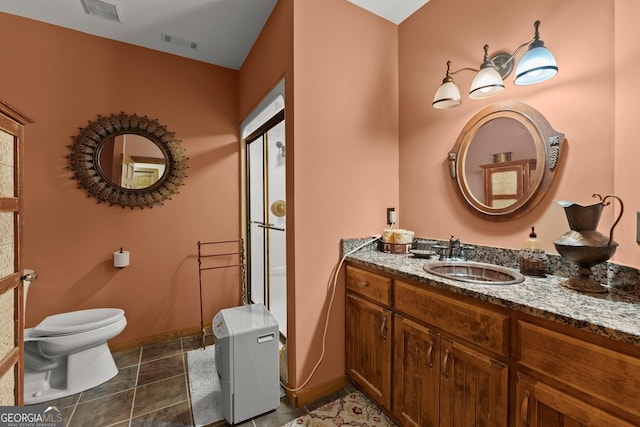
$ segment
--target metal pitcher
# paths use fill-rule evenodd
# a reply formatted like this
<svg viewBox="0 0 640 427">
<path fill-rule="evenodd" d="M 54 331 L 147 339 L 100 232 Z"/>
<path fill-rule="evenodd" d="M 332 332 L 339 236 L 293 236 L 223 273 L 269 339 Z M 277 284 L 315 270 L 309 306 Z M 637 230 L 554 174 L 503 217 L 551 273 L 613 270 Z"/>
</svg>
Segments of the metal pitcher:
<svg viewBox="0 0 640 427">
<path fill-rule="evenodd" d="M 589 278 L 593 266 L 606 261 L 612 257 L 618 245 L 613 239 L 613 232 L 615 227 L 621 219 L 624 209 L 622 200 L 614 195 L 603 196 L 594 193 L 593 197 L 598 198 L 599 202 L 592 205 L 584 206 L 568 201 L 560 201 L 556 203 L 564 208 L 571 231 L 564 234 L 553 242 L 559 254 L 578 266 L 578 274 L 562 284 L 572 289 L 584 292 L 606 292 L 606 288 Z M 611 227 L 608 237 L 596 230 L 598 225 L 603 208 L 611 203 L 610 198 L 616 199 L 620 204 L 620 213 Z"/>
</svg>

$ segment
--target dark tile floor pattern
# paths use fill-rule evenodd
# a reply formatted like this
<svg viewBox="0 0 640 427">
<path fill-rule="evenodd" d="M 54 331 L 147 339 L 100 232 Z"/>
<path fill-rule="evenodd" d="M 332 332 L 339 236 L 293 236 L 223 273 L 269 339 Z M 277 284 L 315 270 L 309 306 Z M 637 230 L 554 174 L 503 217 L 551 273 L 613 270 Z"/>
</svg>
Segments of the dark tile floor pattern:
<svg viewBox="0 0 640 427">
<path fill-rule="evenodd" d="M 65 427 L 101 427 L 105 426 L 122 427 L 193 426 L 188 380 L 187 352 L 200 346 L 198 338 L 188 337 L 114 353 L 114 359 L 119 369 L 118 375 L 109 381 L 97 387 L 75 395 L 42 404 L 49 404 L 64 407 Z M 293 408 L 287 398 L 283 398 L 279 407 L 274 411 L 237 425 L 245 427 L 279 427 L 296 418 L 303 415 L 324 404 L 347 394 L 352 389 L 344 389 L 302 408 Z M 224 420 L 211 426 L 229 426 Z"/>
</svg>

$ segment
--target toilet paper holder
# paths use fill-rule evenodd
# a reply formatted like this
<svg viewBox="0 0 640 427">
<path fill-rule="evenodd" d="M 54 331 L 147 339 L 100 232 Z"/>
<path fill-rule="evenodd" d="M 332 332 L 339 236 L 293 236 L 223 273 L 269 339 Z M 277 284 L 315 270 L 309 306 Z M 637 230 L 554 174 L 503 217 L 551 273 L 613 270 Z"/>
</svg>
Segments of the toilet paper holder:
<svg viewBox="0 0 640 427">
<path fill-rule="evenodd" d="M 130 262 L 130 255 L 129 251 L 123 251 L 123 249 L 121 246 L 120 250 L 113 253 L 113 257 L 114 267 L 121 268 L 128 266 L 129 266 Z"/>
</svg>

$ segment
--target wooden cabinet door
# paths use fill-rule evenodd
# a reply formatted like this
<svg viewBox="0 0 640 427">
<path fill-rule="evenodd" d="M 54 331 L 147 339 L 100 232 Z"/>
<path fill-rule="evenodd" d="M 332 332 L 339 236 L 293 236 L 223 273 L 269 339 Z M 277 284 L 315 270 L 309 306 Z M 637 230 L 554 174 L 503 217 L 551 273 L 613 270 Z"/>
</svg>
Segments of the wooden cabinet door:
<svg viewBox="0 0 640 427">
<path fill-rule="evenodd" d="M 543 383 L 519 373 L 517 381 L 516 427 L 631 427 L 635 425 L 622 420 L 574 397 L 553 388 Z"/>
<path fill-rule="evenodd" d="M 391 412 L 391 394 L 392 312 L 384 307 L 370 302 L 351 293 L 347 293 L 346 312 L 346 367 L 348 375 L 366 393 L 385 409 Z"/>
<path fill-rule="evenodd" d="M 440 408 L 440 426 L 447 427 L 506 427 L 508 414 L 508 367 L 500 362 L 442 336 L 441 343 Z"/>
<path fill-rule="evenodd" d="M 394 414 L 403 426 L 438 427 L 439 388 L 438 386 L 440 366 L 440 346 L 439 335 L 425 327 L 396 314 L 394 321 L 394 345 L 395 349 L 394 362 Z"/>
<path fill-rule="evenodd" d="M 535 159 L 525 159 L 527 160 L 510 161 L 479 166 L 483 169 L 484 181 L 484 204 L 491 207 L 498 208 L 507 207 L 521 199 L 528 190 L 531 170 L 535 168 Z"/>
</svg>

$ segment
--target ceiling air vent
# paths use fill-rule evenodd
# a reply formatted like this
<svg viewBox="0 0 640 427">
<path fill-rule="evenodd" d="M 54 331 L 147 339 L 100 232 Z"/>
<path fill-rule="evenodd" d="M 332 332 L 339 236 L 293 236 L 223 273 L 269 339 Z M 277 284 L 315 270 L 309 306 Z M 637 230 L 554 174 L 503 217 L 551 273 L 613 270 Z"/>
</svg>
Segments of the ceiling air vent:
<svg viewBox="0 0 640 427">
<path fill-rule="evenodd" d="M 115 22 L 120 23 L 120 8 L 119 3 L 112 0 L 81 0 L 81 1 L 86 13 L 90 15 L 99 17 Z"/>
<path fill-rule="evenodd" d="M 199 47 L 199 43 L 186 39 L 171 35 L 162 32 L 161 35 L 162 41 L 182 48 L 186 48 L 192 50 L 197 50 Z"/>
</svg>

